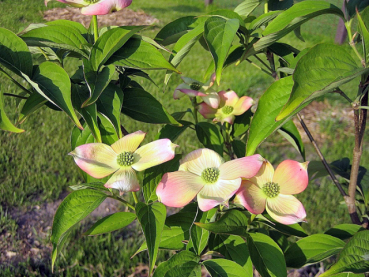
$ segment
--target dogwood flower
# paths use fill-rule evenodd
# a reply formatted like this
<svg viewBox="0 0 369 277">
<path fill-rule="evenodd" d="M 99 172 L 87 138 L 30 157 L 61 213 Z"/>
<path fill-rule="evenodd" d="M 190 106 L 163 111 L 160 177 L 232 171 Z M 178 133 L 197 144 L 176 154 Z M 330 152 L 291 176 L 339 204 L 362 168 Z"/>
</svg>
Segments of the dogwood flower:
<svg viewBox="0 0 369 277">
<path fill-rule="evenodd" d="M 156 189 L 156 193 L 160 201 L 164 204 L 171 207 L 182 207 L 189 203 L 197 194 L 198 207 L 203 211 L 207 211 L 216 206 L 223 203 L 227 205 L 227 202 L 238 190 L 241 184 L 241 177 L 250 178 L 254 176 L 259 170 L 263 162 L 263 158 L 259 155 L 255 155 L 241 158 L 225 162 L 221 156 L 214 151 L 209 149 L 198 149 L 188 154 L 180 163 L 179 171 L 167 173 L 164 174 L 161 181 Z"/>
<path fill-rule="evenodd" d="M 227 122 L 233 125 L 234 119 L 235 121 L 235 116 L 240 115 L 244 113 L 251 107 L 253 103 L 253 99 L 247 96 L 244 96 L 240 98 L 238 96 L 234 91 L 230 90 L 228 91 L 221 91 L 218 93 L 220 101 L 218 106 L 214 108 L 206 103 L 205 101 L 198 106 L 198 111 L 204 118 L 209 119 L 213 118 L 213 122 L 220 122 L 222 123 Z"/>
<path fill-rule="evenodd" d="M 82 8 L 81 13 L 85 15 L 105 15 L 115 11 L 118 11 L 127 7 L 132 3 L 132 0 L 45 0 L 45 5 L 46 5 L 51 1 L 56 1 L 64 3 L 74 7 L 77 7 Z"/>
<path fill-rule="evenodd" d="M 249 179 L 243 181 L 239 190 L 236 194 L 234 202 L 242 205 L 254 214 L 261 214 L 266 209 L 269 215 L 275 220 L 283 224 L 292 224 L 303 221 L 307 215 L 301 202 L 292 195 L 304 191 L 308 184 L 308 177 L 307 170 L 308 162 L 301 163 L 291 160 L 285 160 L 279 165 L 275 171 L 272 165 L 267 161 L 265 161 L 257 175 Z"/>
<path fill-rule="evenodd" d="M 203 83 L 191 78 L 185 77 L 181 77 L 184 83 L 180 84 L 175 90 L 173 96 L 174 99 L 178 99 L 187 94 L 191 99 L 198 96 L 202 98 L 204 102 L 205 102 L 212 107 L 215 108 L 219 105 L 219 95 L 215 92 L 206 92 L 214 83 L 216 77 L 213 73 L 211 77 L 207 83 Z"/>
<path fill-rule="evenodd" d="M 135 171 L 142 171 L 148 168 L 161 164 L 174 158 L 176 145 L 172 143 L 169 139 L 161 139 L 147 144 L 139 148 L 138 147 L 143 140 L 146 134 L 142 131 L 138 131 L 125 136 L 110 146 L 103 143 L 91 143 L 82 145 L 77 147 L 70 153 L 74 158 L 77 165 L 84 171 L 95 178 L 103 178 L 114 173 L 106 183 L 104 187 L 118 189 L 121 193 L 129 191 L 138 191 L 140 187 Z"/>
</svg>

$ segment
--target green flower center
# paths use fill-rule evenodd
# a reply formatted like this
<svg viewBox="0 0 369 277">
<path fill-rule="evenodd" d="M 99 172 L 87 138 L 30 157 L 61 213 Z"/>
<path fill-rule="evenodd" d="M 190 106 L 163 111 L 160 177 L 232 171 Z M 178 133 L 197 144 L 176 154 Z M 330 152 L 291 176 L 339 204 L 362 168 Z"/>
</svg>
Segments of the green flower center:
<svg viewBox="0 0 369 277">
<path fill-rule="evenodd" d="M 134 162 L 134 157 L 133 153 L 129 152 L 124 152 L 120 154 L 119 154 L 117 158 L 117 163 L 121 166 L 131 166 Z"/>
<path fill-rule="evenodd" d="M 190 88 L 193 90 L 196 90 L 197 91 L 201 89 L 202 87 L 202 85 L 201 84 L 197 82 L 194 82 L 190 84 Z"/>
<path fill-rule="evenodd" d="M 202 172 L 201 176 L 203 180 L 207 183 L 215 183 L 218 179 L 219 175 L 219 171 L 218 168 L 207 168 Z"/>
<path fill-rule="evenodd" d="M 86 2 L 90 4 L 94 4 L 100 1 L 101 0 L 83 0 Z"/>
<path fill-rule="evenodd" d="M 263 192 L 265 193 L 268 198 L 274 198 L 278 196 L 280 192 L 280 187 L 277 183 L 269 182 L 262 187 Z"/>
<path fill-rule="evenodd" d="M 222 112 L 227 115 L 231 114 L 233 112 L 234 108 L 231 106 L 225 106 L 222 108 Z"/>
</svg>

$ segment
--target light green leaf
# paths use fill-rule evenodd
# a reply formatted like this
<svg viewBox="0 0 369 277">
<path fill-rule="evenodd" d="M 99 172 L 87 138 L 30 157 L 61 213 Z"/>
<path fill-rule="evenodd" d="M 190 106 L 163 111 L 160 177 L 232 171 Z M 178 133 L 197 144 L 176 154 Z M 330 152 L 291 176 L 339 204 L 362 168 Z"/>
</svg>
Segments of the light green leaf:
<svg viewBox="0 0 369 277">
<path fill-rule="evenodd" d="M 30 77 L 32 74 L 32 69 L 33 65 L 31 53 L 30 53 L 26 44 L 16 35 L 12 32 L 4 28 L 0 28 L 0 63 L 21 77 L 21 71 L 25 74 Z"/>
<path fill-rule="evenodd" d="M 359 32 L 360 33 L 362 37 L 362 41 L 364 57 L 365 62 L 366 64 L 369 56 L 369 32 L 366 25 L 361 16 L 360 13 L 357 13 Z"/>
<path fill-rule="evenodd" d="M 197 136 L 199 140 L 205 147 L 213 150 L 219 154 L 219 155 L 223 156 L 223 149 L 224 139 L 216 125 L 206 122 L 199 122 L 195 127 Z"/>
<path fill-rule="evenodd" d="M 288 100 L 291 91 L 293 86 L 293 80 L 291 76 L 279 80 L 272 84 L 264 93 L 259 100 L 258 107 L 255 113 L 250 126 L 250 130 L 249 137 L 247 142 L 246 153 L 247 156 L 254 154 L 258 146 L 269 136 L 286 122 L 287 122 L 287 119 L 282 121 L 276 122 L 275 119 L 285 104 Z"/>
<path fill-rule="evenodd" d="M 57 48 L 72 51 L 86 58 L 87 58 L 87 54 L 83 50 L 83 45 L 87 45 L 88 43 L 77 28 L 71 28 L 71 26 L 61 25 L 51 25 L 44 27 L 33 29 L 28 32 L 21 35 L 21 38 L 25 41 L 28 46 L 37 46 L 44 47 L 42 46 Z"/>
<path fill-rule="evenodd" d="M 179 73 L 179 71 L 170 63 L 166 60 L 157 48 L 139 38 L 131 38 L 126 42 L 124 46 L 114 53 L 114 55 L 109 59 L 107 63 L 112 63 L 116 65 L 131 68 L 144 69 L 148 70 L 159 69 L 165 69 L 173 71 Z"/>
<path fill-rule="evenodd" d="M 158 202 L 149 205 L 139 202 L 136 206 L 136 211 L 137 217 L 140 223 L 143 230 L 145 236 L 149 254 L 150 260 L 150 268 L 149 273 L 150 275 L 155 265 L 161 237 L 164 226 L 166 215 L 166 207 L 162 204 Z"/>
<path fill-rule="evenodd" d="M 68 75 L 64 69 L 54 63 L 50 62 L 44 62 L 35 68 L 32 80 L 26 75 L 22 74 L 29 84 L 40 94 L 45 98 L 58 107 L 64 111 L 72 120 L 78 128 L 82 129 L 82 126 L 77 117 L 73 109 L 71 97 L 71 83 Z"/>
<path fill-rule="evenodd" d="M 332 276 L 339 273 L 346 272 L 350 272 L 358 274 L 360 273 L 364 273 L 369 271 L 369 261 L 368 257 L 369 249 L 369 231 L 367 230 L 357 232 L 352 238 L 346 245 L 341 252 L 338 261 L 328 270 L 319 276 L 321 277 Z"/>
<path fill-rule="evenodd" d="M 87 30 L 81 23 L 74 21 L 59 19 L 60 20 L 56 20 L 50 21 L 45 23 L 45 25 L 52 26 L 65 26 L 71 29 L 71 28 L 77 31 L 82 35 L 84 36 L 87 35 L 88 31 Z"/>
<path fill-rule="evenodd" d="M 20 133 L 25 131 L 14 126 L 5 113 L 4 108 L 3 98 L 3 94 L 1 88 L 0 89 L 0 129 L 5 130 L 3 131 L 8 131 L 16 133 Z"/>
<path fill-rule="evenodd" d="M 206 268 L 209 273 L 212 277 L 243 277 L 248 276 L 246 270 L 238 264 L 232 261 L 224 259 L 209 259 L 211 260 L 207 260 L 202 263 Z"/>
<path fill-rule="evenodd" d="M 178 126 L 182 125 L 174 119 L 166 110 L 158 100 L 149 93 L 142 89 L 138 88 L 130 88 L 124 90 L 124 101 L 122 111 L 122 113 L 127 115 L 136 120 L 148 123 L 161 124 L 170 124 Z"/>
<path fill-rule="evenodd" d="M 297 268 L 301 267 L 308 264 L 313 264 L 321 261 L 338 253 L 345 245 L 343 241 L 337 238 L 324 234 L 315 234 L 304 238 L 291 245 L 287 250 L 285 254 L 286 263 L 288 267 Z"/>
<path fill-rule="evenodd" d="M 234 10 L 234 12 L 238 13 L 240 16 L 245 17 L 246 17 L 254 11 L 263 1 L 264 0 L 246 0 L 237 6 Z"/>
<path fill-rule="evenodd" d="M 293 74 L 294 84 L 291 95 L 287 103 L 275 120 L 281 120 L 285 118 L 300 109 L 304 105 L 309 103 L 313 100 L 329 92 L 361 75 L 369 72 L 369 68 L 364 68 L 358 64 L 344 48 L 337 45 L 329 44 L 319 44 L 311 49 L 311 50 L 300 59 Z"/>
<path fill-rule="evenodd" d="M 283 253 L 277 244 L 268 236 L 264 234 L 260 233 L 249 233 L 247 237 L 247 242 L 250 254 L 253 264 L 260 274 L 264 277 L 287 277 L 287 271 L 284 257 Z"/>
<path fill-rule="evenodd" d="M 109 189 L 104 186 L 104 183 L 100 182 L 94 182 L 92 183 L 85 183 L 76 185 L 68 186 L 73 190 L 91 189 L 97 189 L 97 190 L 109 192 Z"/>
<path fill-rule="evenodd" d="M 220 84 L 221 75 L 224 63 L 226 59 L 232 43 L 240 25 L 238 19 L 225 19 L 221 17 L 213 16 L 206 20 L 204 27 L 204 36 L 215 63 L 217 84 Z"/>
<path fill-rule="evenodd" d="M 63 201 L 58 208 L 54 217 L 52 229 L 51 241 L 53 245 L 52 264 L 52 268 L 55 262 L 58 251 L 59 244 L 66 238 L 70 229 L 82 220 L 94 210 L 105 200 L 107 196 L 105 193 L 96 190 L 87 189 L 75 191 L 68 195 Z"/>
<path fill-rule="evenodd" d="M 127 42 L 130 37 L 144 28 L 146 26 L 136 26 L 134 27 L 120 27 L 111 29 L 106 32 L 101 36 L 99 38 L 94 45 L 91 51 L 90 62 L 91 60 L 91 65 L 94 71 L 99 71 L 100 67 L 119 49 Z"/>
<path fill-rule="evenodd" d="M 133 222 L 136 218 L 136 216 L 134 213 L 126 212 L 119 212 L 112 214 L 105 217 L 99 220 L 88 230 L 83 234 L 86 235 L 97 235 L 107 233 L 121 229 L 127 226 Z"/>
<path fill-rule="evenodd" d="M 199 263 L 200 257 L 196 256 L 193 252 L 187 251 L 181 251 L 170 258 L 169 260 L 162 263 L 158 266 L 153 275 L 153 277 L 173 277 L 175 276 L 182 277 L 196 276 L 201 277 L 201 267 Z"/>
</svg>

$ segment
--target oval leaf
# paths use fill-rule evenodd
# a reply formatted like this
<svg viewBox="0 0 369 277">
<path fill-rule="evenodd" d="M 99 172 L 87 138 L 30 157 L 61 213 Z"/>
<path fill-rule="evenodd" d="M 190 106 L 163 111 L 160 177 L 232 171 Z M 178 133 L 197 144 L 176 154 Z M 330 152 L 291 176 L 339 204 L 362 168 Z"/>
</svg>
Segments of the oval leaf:
<svg viewBox="0 0 369 277">
<path fill-rule="evenodd" d="M 113 214 L 112 214 L 105 217 L 97 221 L 89 230 L 84 233 L 84 235 L 97 235 L 106 233 L 118 230 L 123 228 L 127 226 L 133 222 L 136 218 L 136 216 L 134 213 L 126 212 L 118 212 Z"/>
<path fill-rule="evenodd" d="M 224 259 L 210 259 L 212 260 L 207 260 L 202 263 L 206 268 L 209 273 L 212 277 L 243 277 L 248 276 L 246 270 L 238 264 L 232 261 Z"/>
</svg>

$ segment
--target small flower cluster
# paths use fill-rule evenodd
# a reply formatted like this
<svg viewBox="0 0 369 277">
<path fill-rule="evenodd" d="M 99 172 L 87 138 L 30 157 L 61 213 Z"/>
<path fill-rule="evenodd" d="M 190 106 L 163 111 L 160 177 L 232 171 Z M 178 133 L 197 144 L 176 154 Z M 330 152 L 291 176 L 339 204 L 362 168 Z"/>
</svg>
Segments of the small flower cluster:
<svg viewBox="0 0 369 277">
<path fill-rule="evenodd" d="M 221 156 L 211 149 L 198 149 L 185 156 L 181 162 L 178 171 L 165 173 L 157 187 L 156 192 L 160 201 L 169 207 L 183 207 L 193 200 L 196 195 L 199 207 L 202 211 L 207 211 L 218 205 L 228 205 L 228 201 L 235 195 L 234 202 L 242 205 L 252 213 L 259 214 L 266 209 L 272 218 L 284 224 L 291 224 L 302 221 L 306 216 L 305 210 L 301 203 L 292 194 L 301 193 L 308 185 L 307 164 L 289 160 L 282 162 L 275 171 L 270 163 L 258 155 L 249 156 L 225 162 Z M 121 194 L 130 191 L 138 191 L 140 187 L 135 171 L 142 171 L 170 160 L 174 158 L 176 145 L 168 139 L 161 139 L 147 144 L 139 148 L 138 147 L 145 137 L 145 133 L 138 131 L 122 138 L 110 146 L 102 143 L 91 143 L 79 146 L 70 153 L 79 167 L 94 178 L 103 178 L 112 174 L 104 187 L 118 189 Z"/>
</svg>

